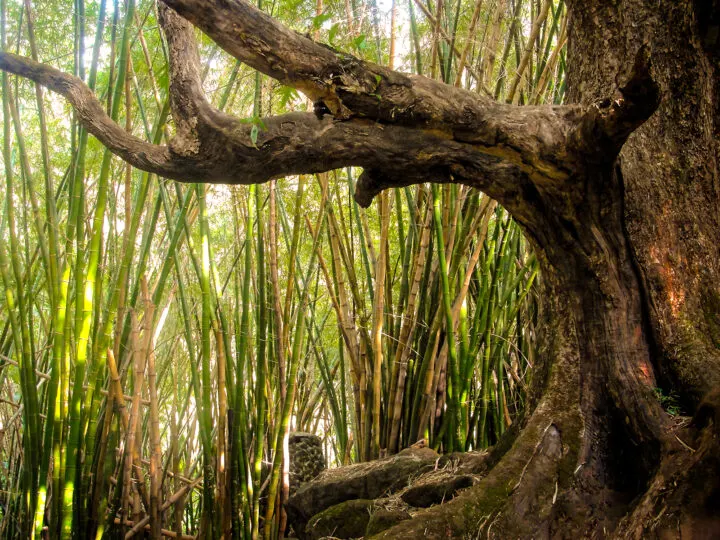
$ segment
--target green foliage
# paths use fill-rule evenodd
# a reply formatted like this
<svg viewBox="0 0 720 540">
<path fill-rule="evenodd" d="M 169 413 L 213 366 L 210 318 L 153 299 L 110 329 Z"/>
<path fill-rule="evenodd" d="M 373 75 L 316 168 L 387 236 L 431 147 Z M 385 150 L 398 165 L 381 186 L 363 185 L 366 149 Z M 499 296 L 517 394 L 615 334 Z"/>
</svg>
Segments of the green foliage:
<svg viewBox="0 0 720 540">
<path fill-rule="evenodd" d="M 659 387 L 654 387 L 653 391 L 660 404 L 670 416 L 677 416 L 681 414 L 682 410 L 679 401 L 679 396 L 674 392 L 667 394 Z"/>
<path fill-rule="evenodd" d="M 289 103 L 299 98 L 298 92 L 293 88 L 286 86 L 281 86 L 278 91 L 279 97 L 279 106 L 282 110 L 288 108 Z"/>
<path fill-rule="evenodd" d="M 328 41 L 331 45 L 335 45 L 335 40 L 338 33 L 341 29 L 341 25 L 338 23 L 336 23 L 331 26 L 329 31 L 328 34 Z"/>
<path fill-rule="evenodd" d="M 261 130 L 266 130 L 267 128 L 261 117 L 256 116 L 239 120 L 242 123 L 251 124 L 250 137 L 251 142 L 253 146 L 256 146 L 258 135 Z"/>
<path fill-rule="evenodd" d="M 360 52 L 366 51 L 370 46 L 364 34 L 361 34 L 353 39 L 351 42 L 352 47 L 356 50 Z"/>
<path fill-rule="evenodd" d="M 332 19 L 333 15 L 327 12 L 316 16 L 312 18 L 312 29 L 317 30 L 322 27 L 324 23 Z"/>
</svg>

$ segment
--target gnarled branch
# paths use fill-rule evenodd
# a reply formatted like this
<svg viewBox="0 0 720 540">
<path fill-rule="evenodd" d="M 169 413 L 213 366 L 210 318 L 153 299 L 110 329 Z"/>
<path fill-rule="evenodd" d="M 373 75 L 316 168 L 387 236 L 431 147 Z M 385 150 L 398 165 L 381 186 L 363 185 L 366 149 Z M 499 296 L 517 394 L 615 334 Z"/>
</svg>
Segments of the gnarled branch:
<svg viewBox="0 0 720 540">
<path fill-rule="evenodd" d="M 107 116 L 90 89 L 79 79 L 27 58 L 0 52 L 0 69 L 26 77 L 64 95 L 77 111 L 80 122 L 110 150 L 135 167 L 180 181 L 240 184 L 257 183 L 292 174 L 320 172 L 346 166 L 361 166 L 367 170 L 358 183 L 356 199 L 367 206 L 375 194 L 386 188 L 427 181 L 464 183 L 481 189 L 507 207 L 520 219 L 529 218 L 534 204 L 547 204 L 563 193 L 574 194 L 584 169 L 599 150 L 617 152 L 628 135 L 654 111 L 656 100 L 641 108 L 643 92 L 653 94 L 646 62 L 640 62 L 621 91 L 625 98 L 608 109 L 575 105 L 521 107 L 496 103 L 485 97 L 422 77 L 398 73 L 323 46 L 285 27 L 244 0 L 162 0 L 159 17 L 170 49 L 171 102 L 177 135 L 168 146 L 152 145 L 124 131 Z M 252 126 L 213 108 L 203 94 L 199 73 L 200 62 L 191 26 L 185 20 L 204 30 L 224 49 L 251 66 L 324 102 L 333 114 L 320 117 L 309 113 L 294 113 L 264 119 L 255 144 L 250 137 Z"/>
<path fill-rule="evenodd" d="M 6 53 L 0 53 L 0 69 L 31 79 L 65 96 L 75 109 L 81 122 L 101 143 L 133 166 L 169 178 L 187 182 L 209 182 L 235 184 L 261 183 L 270 179 L 293 174 L 321 172 L 350 165 L 384 171 L 380 182 L 359 182 L 358 199 L 367 205 L 375 194 L 385 188 L 425 181 L 454 181 L 471 183 L 503 199 L 503 192 L 525 178 L 520 170 L 495 157 L 475 151 L 470 147 L 427 130 L 420 130 L 399 126 L 386 126 L 367 120 L 336 122 L 329 115 L 320 119 L 311 113 L 292 113 L 263 119 L 265 128 L 260 131 L 255 145 L 250 138 L 251 126 L 206 105 L 196 135 L 203 143 L 198 153 L 182 155 L 171 147 L 151 144 L 128 133 L 110 119 L 95 96 L 80 79 L 26 58 Z"/>
<path fill-rule="evenodd" d="M 206 33 L 228 53 L 252 67 L 287 85 L 305 92 L 311 99 L 323 102 L 337 119 L 366 118 L 388 125 L 399 125 L 435 131 L 458 142 L 474 145 L 475 149 L 511 161 L 532 175 L 540 175 L 551 181 L 564 181 L 571 172 L 564 162 L 566 136 L 575 128 L 585 109 L 578 106 L 519 107 L 495 102 L 487 97 L 420 76 L 399 73 L 320 44 L 286 27 L 244 0 L 162 0 L 169 6 Z"/>
<path fill-rule="evenodd" d="M 103 107 L 89 88 L 78 78 L 31 59 L 5 52 L 0 52 L 0 69 L 32 80 L 64 96 L 74 108 L 82 125 L 111 151 L 135 167 L 147 171 L 175 178 L 181 171 L 175 168 L 167 148 L 150 144 L 128 133 L 113 121 L 106 113 Z"/>
</svg>

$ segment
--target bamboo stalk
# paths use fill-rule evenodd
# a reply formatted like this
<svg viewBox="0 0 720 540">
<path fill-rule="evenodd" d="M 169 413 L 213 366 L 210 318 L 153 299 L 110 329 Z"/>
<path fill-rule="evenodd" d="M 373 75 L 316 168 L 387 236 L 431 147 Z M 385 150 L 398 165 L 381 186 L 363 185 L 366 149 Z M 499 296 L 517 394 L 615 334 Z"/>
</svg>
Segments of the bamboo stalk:
<svg viewBox="0 0 720 540">
<path fill-rule="evenodd" d="M 196 536 L 186 535 L 182 535 L 170 530 L 163 529 L 159 530 L 161 535 L 170 538 L 177 538 L 181 540 L 196 540 Z M 142 520 L 136 521 L 127 520 L 123 521 L 119 518 L 115 518 L 114 523 L 118 525 L 123 525 L 127 527 L 132 527 L 131 531 L 135 529 L 137 523 L 142 523 Z M 143 525 L 137 532 L 141 530 L 150 532 L 151 529 L 150 525 Z M 124 538 L 133 538 L 138 533 L 133 533 L 133 536 L 127 536 L 131 533 L 129 531 Z"/>
<path fill-rule="evenodd" d="M 373 301 L 373 355 L 374 359 L 373 374 L 373 457 L 379 457 L 386 449 L 381 448 L 381 434 L 382 430 L 381 419 L 381 407 L 383 348 L 383 339 L 382 341 L 385 302 L 386 263 L 388 256 L 388 248 L 387 244 L 390 216 L 390 204 L 388 194 L 384 192 L 380 195 L 378 203 L 380 210 L 381 233 L 380 238 L 380 250 L 375 275 L 375 295 Z"/>
<path fill-rule="evenodd" d="M 468 52 L 473 44 L 473 36 L 475 35 L 479 21 L 481 9 L 483 4 L 483 0 L 476 0 L 468 32 L 468 38 L 459 58 L 457 66 L 457 71 L 454 84 L 459 87 L 462 79 L 462 74 L 466 64 Z M 482 80 L 478 81 L 479 86 L 482 84 Z"/>
<path fill-rule="evenodd" d="M 438 18 L 432 15 L 426 6 L 422 4 L 421 0 L 414 0 L 415 5 L 421 10 L 432 27 L 437 27 L 437 35 L 442 38 L 446 43 L 450 44 L 452 41 L 443 28 L 439 24 Z M 467 64 L 465 68 L 473 77 L 477 81 L 481 81 L 482 79 L 476 71 Z M 451 48 L 452 53 L 458 58 L 461 58 L 461 52 L 453 45 Z M 433 49 L 433 59 L 437 50 L 438 49 Z M 485 94 L 489 94 L 488 90 L 484 90 Z M 431 68 L 431 74 L 432 72 L 432 66 Z"/>
<path fill-rule="evenodd" d="M 35 370 L 30 348 L 31 340 L 28 327 L 25 323 L 27 316 L 26 300 L 23 291 L 22 271 L 20 267 L 19 246 L 13 201 L 14 179 L 12 167 L 10 142 L 11 103 L 7 73 L 2 73 L 3 103 L 3 157 L 6 173 L 6 213 L 10 243 L 9 251 L 4 245 L 0 245 L 0 269 L 4 283 L 7 306 L 9 312 L 15 350 L 20 351 L 20 384 L 25 404 L 22 410 L 26 429 L 23 447 L 23 456 L 25 471 L 25 481 L 23 487 L 23 498 L 31 516 L 35 514 L 37 487 L 37 473 L 39 438 L 38 401 L 35 378 Z M 4 51 L 7 46 L 5 25 L 6 9 L 4 1 L 0 8 L 0 45 Z M 17 294 L 13 295 L 11 285 L 14 277 Z M 10 255 L 9 262 L 6 254 Z"/>
<path fill-rule="evenodd" d="M 277 374 L 279 390 L 278 411 L 281 413 L 287 399 L 288 383 L 293 385 L 296 381 L 286 379 L 286 362 L 285 355 L 286 343 L 284 339 L 285 334 L 280 295 L 280 288 L 278 274 L 278 242 L 277 235 L 278 229 L 276 196 L 276 183 L 273 179 L 270 184 L 269 203 L 269 221 L 268 225 L 269 237 L 270 269 L 270 279 L 273 303 L 275 347 L 278 369 Z M 269 538 L 276 522 L 279 537 L 283 538 L 287 518 L 284 508 L 284 503 L 289 496 L 289 457 L 288 452 L 289 424 L 283 427 L 280 421 L 279 428 L 285 430 L 277 432 L 276 439 L 282 439 L 282 451 L 274 455 L 273 467 L 279 467 L 281 471 L 280 478 L 281 485 L 278 493 L 279 499 L 278 503 L 279 515 L 276 520 L 272 512 L 266 513 L 265 522 L 265 537 Z"/>
<path fill-rule="evenodd" d="M 197 183 L 196 190 L 200 211 L 200 230 L 202 246 L 202 264 L 200 278 L 202 301 L 201 340 L 201 352 L 202 406 L 201 421 L 205 426 L 206 433 L 211 432 L 212 420 L 210 346 L 210 336 L 211 314 L 209 226 L 207 217 L 206 202 L 206 185 Z M 203 453 L 203 475 L 205 479 L 203 497 L 203 515 L 206 535 L 211 538 L 216 534 L 217 529 L 215 519 L 214 504 L 215 474 L 214 467 L 214 448 L 208 446 Z"/>
<path fill-rule="evenodd" d="M 542 95 L 545 91 L 549 80 L 550 75 L 556 68 L 560 53 L 567 43 L 567 17 L 565 17 L 558 38 L 558 42 L 546 64 L 538 80 L 531 102 L 536 104 L 540 103 Z"/>
<path fill-rule="evenodd" d="M 219 520 L 221 534 L 228 538 L 230 533 L 230 513 L 226 505 L 230 503 L 227 499 L 227 462 L 228 458 L 226 444 L 227 439 L 226 428 L 227 413 L 226 372 L 226 355 L 221 331 L 217 328 L 214 329 L 217 350 L 217 380 L 218 402 L 217 451 L 217 493 L 216 497 L 217 507 L 220 513 Z"/>
<path fill-rule="evenodd" d="M 200 484 L 202 477 L 201 477 L 187 483 L 179 489 L 163 503 L 161 511 L 164 511 L 181 501 L 187 494 Z M 127 540 L 137 535 L 140 531 L 151 528 L 149 525 L 150 521 L 150 517 L 148 516 L 134 524 L 126 522 L 125 525 L 132 525 L 132 528 L 126 533 L 125 538 Z M 173 530 L 174 538 L 196 538 L 193 536 L 184 535 L 181 533 Z M 172 537 L 169 531 L 161 529 L 161 535 Z M 120 519 L 116 517 L 116 523 L 120 525 Z"/>
<path fill-rule="evenodd" d="M 541 24 L 546 20 L 549 11 L 551 0 L 544 0 L 539 12 L 533 23 L 527 43 L 525 51 L 519 64 L 507 95 L 506 100 L 509 103 L 515 103 L 515 99 L 516 93 L 524 72 L 527 67 L 532 55 L 534 43 L 539 34 L 541 28 Z"/>
<path fill-rule="evenodd" d="M 58 142 L 55 114 L 35 88 L 16 84 L 6 94 L 3 161 L 10 175 L 14 208 L 0 220 L 0 248 L 7 250 L 1 285 L 12 294 L 12 312 L 0 324 L 0 379 L 4 452 L 0 470 L 14 494 L 0 525 L 0 536 L 59 535 L 69 516 L 73 530 L 100 538 L 123 528 L 158 537 L 158 525 L 179 534 L 224 537 L 282 536 L 288 483 L 287 434 L 290 429 L 320 430 L 329 462 L 345 463 L 399 450 L 425 436 L 434 448 L 463 450 L 493 443 L 517 417 L 525 399 L 525 380 L 533 360 L 533 284 L 538 269 L 517 226 L 488 200 L 462 185 L 439 189 L 439 217 L 436 221 L 428 187 L 408 188 L 381 196 L 379 208 L 362 212 L 352 198 L 353 168 L 317 176 L 317 185 L 302 177 L 278 181 L 247 196 L 247 187 L 230 190 L 231 210 L 224 209 L 224 188 L 167 192 L 167 184 L 111 159 L 104 174 L 105 156 L 74 123 L 67 147 Z M 493 7 L 476 0 L 468 4 L 444 4 L 422 29 L 411 21 L 415 69 L 422 73 L 422 42 L 436 32 L 435 68 L 447 80 L 471 84 L 472 70 L 492 81 L 499 65 L 489 61 L 511 27 L 500 67 L 520 65 L 524 53 L 532 51 L 515 96 L 523 101 L 557 100 L 563 93 L 565 21 L 560 3 L 542 22 L 534 40 L 524 36 L 502 0 Z M 101 3 L 88 82 L 129 129 L 160 145 L 169 111 L 161 66 L 168 58 L 146 12 L 128 17 L 117 0 L 113 11 L 118 24 L 109 60 L 112 73 L 97 71 L 105 17 Z M 233 61 L 227 62 L 212 44 L 203 50 L 212 101 L 237 113 L 251 107 L 242 97 L 256 83 L 254 115 L 277 108 L 279 96 Z M 23 1 L 28 37 L 16 43 L 20 51 L 43 59 L 46 36 L 35 32 L 28 0 Z M 82 77 L 85 1 L 74 0 L 76 72 Z M 167 507 L 168 496 L 183 489 L 184 476 L 202 464 L 205 481 Z M 129 23 L 141 62 L 120 66 L 125 30 Z M 147 336 L 147 396 L 135 373 L 137 358 Z M 367 6 L 348 0 L 347 12 L 357 14 L 357 32 Z M 28 103 L 39 110 L 30 127 L 19 125 L 28 116 Z M 258 458 L 273 465 L 255 482 Z M 105 206 L 99 243 L 96 236 L 99 203 Z M 65 178 L 54 171 L 72 153 Z M 71 512 L 63 510 L 65 492 L 73 494 Z M 382 38 L 382 27 L 370 20 L 373 38 Z M 398 45 L 398 26 L 385 36 Z M 375 46 L 365 54 L 384 55 L 389 51 Z M 158 309 L 147 319 L 148 298 Z M 195 201 L 196 194 L 205 198 L 203 211 Z M 533 21 L 541 11 L 534 1 Z M 138 403 L 132 430 L 131 410 Z"/>
<path fill-rule="evenodd" d="M 418 298 L 423 271 L 427 260 L 428 250 L 430 243 L 430 234 L 432 214 L 428 205 L 419 244 L 419 249 L 414 260 L 412 275 L 412 283 L 408 299 L 407 312 L 409 316 L 404 318 L 399 336 L 399 345 L 396 351 L 394 367 L 394 373 L 392 379 L 394 387 L 390 393 L 392 401 L 389 416 L 391 420 L 391 428 L 388 445 L 389 452 L 394 453 L 398 451 L 401 418 L 404 395 L 404 385 L 408 367 L 408 360 L 410 353 L 410 344 L 412 340 L 412 334 L 417 324 L 416 313 L 416 305 Z"/>
<path fill-rule="evenodd" d="M 154 539 L 159 539 L 162 526 L 160 510 L 161 458 L 160 428 L 158 404 L 157 377 L 155 363 L 154 342 L 152 336 L 152 324 L 155 305 L 151 302 L 146 280 L 142 279 L 141 284 L 145 309 L 144 319 L 145 325 L 144 331 L 148 337 L 149 345 L 147 351 L 147 372 L 150 409 L 150 437 L 151 447 L 149 472 L 150 476 L 150 536 Z"/>
<path fill-rule="evenodd" d="M 140 337 L 140 330 L 136 314 L 131 312 L 132 326 L 131 342 L 134 346 L 133 352 L 134 374 L 133 382 L 134 396 L 127 428 L 124 449 L 124 456 L 122 494 L 120 509 L 120 519 L 123 523 L 129 514 L 130 504 L 130 499 L 132 495 L 132 472 L 136 442 L 137 429 L 140 413 L 139 408 L 144 378 L 146 356 L 145 340 L 146 336 Z"/>
</svg>

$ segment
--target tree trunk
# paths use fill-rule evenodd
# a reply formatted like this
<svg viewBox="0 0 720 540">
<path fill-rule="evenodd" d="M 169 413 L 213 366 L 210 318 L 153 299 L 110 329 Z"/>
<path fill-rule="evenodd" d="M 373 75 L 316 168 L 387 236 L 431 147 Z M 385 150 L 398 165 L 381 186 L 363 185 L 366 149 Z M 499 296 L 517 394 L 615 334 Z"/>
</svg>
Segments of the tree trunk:
<svg viewBox="0 0 720 540">
<path fill-rule="evenodd" d="M 711 538 L 720 535 L 720 447 L 718 443 L 720 370 L 720 103 L 720 3 L 665 0 L 652 2 L 569 1 L 570 19 L 568 94 L 570 101 L 592 105 L 615 91 L 618 76 L 642 47 L 647 47 L 652 77 L 659 86 L 661 103 L 652 118 L 630 137 L 616 161 L 588 165 L 583 192 L 544 202 L 547 212 L 539 218 L 520 218 L 543 263 L 544 344 L 524 425 L 491 451 L 497 463 L 480 484 L 448 503 L 425 511 L 381 535 L 386 538 L 486 536 L 499 538 L 590 537 L 676 537 Z M 694 421 L 664 412 L 658 397 L 676 395 L 684 415 L 697 411 Z"/>
</svg>

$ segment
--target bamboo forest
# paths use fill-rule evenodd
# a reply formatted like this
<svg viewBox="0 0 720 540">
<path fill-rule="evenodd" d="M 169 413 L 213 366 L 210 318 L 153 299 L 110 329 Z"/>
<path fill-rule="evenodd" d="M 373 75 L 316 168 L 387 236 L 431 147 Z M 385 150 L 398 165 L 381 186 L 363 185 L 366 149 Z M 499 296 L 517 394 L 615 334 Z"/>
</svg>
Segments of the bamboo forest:
<svg viewBox="0 0 720 540">
<path fill-rule="evenodd" d="M 0 227 L 0 538 L 281 538 L 295 535 L 286 515 L 290 470 L 289 441 L 296 432 L 316 436 L 319 460 L 329 469 L 388 458 L 415 444 L 445 454 L 483 450 L 497 443 L 523 413 L 537 353 L 539 263 L 521 228 L 500 205 L 476 189 L 460 184 L 424 183 L 383 191 L 366 210 L 352 198 L 362 168 L 352 166 L 315 174 L 289 175 L 256 185 L 176 182 L 129 166 L 89 134 L 72 106 L 61 96 L 28 79 L 2 72 L 2 170 Z M 562 104 L 565 92 L 567 22 L 565 0 L 257 0 L 257 8 L 314 41 L 400 72 L 420 74 L 501 102 L 519 105 Z M 170 102 L 168 49 L 154 0 L 1 0 L 1 50 L 46 63 L 85 82 L 112 121 L 144 141 L 165 145 L 178 129 Z M 293 111 L 323 112 L 322 105 L 233 58 L 203 33 L 195 29 L 205 94 L 213 106 L 246 122 L 253 146 L 266 128 L 263 117 Z"/>
</svg>

